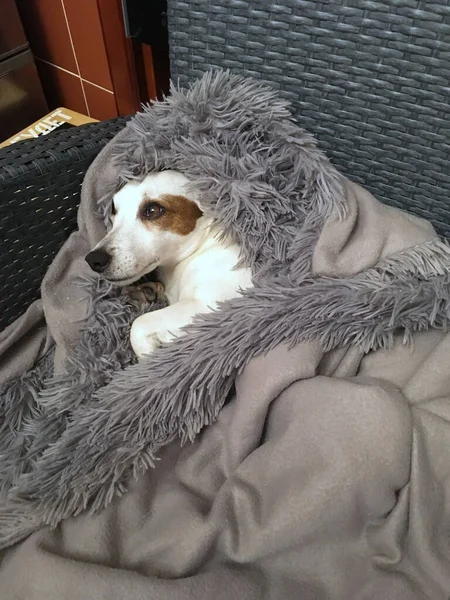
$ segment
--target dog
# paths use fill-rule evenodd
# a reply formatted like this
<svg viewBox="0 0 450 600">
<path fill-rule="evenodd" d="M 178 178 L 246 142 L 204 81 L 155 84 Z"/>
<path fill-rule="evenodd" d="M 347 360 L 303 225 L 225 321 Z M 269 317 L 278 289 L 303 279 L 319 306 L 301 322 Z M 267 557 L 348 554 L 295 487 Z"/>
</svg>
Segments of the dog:
<svg viewBox="0 0 450 600">
<path fill-rule="evenodd" d="M 239 296 L 240 291 L 252 285 L 250 268 L 238 265 L 240 258 L 239 247 L 230 241 L 223 241 L 220 236 L 221 232 L 214 219 L 204 215 L 197 198 L 197 194 L 190 189 L 188 178 L 178 171 L 166 170 L 148 174 L 142 182 L 130 182 L 114 195 L 112 206 L 112 228 L 86 257 L 86 261 L 93 270 L 115 285 L 127 286 L 156 269 L 165 288 L 165 293 L 169 303 L 168 307 L 140 316 L 132 324 L 130 335 L 131 346 L 139 359 L 152 353 L 163 343 L 169 342 L 182 333 L 182 328 L 191 323 L 194 316 L 214 310 L 219 302 Z"/>
</svg>

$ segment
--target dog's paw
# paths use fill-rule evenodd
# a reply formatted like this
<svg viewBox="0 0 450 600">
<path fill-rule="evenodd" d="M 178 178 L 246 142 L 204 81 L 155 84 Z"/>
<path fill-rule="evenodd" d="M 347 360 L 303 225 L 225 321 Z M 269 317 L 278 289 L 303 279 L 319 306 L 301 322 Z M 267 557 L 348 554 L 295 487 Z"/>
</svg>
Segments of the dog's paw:
<svg viewBox="0 0 450 600">
<path fill-rule="evenodd" d="M 124 287 L 123 291 L 131 301 L 143 304 L 150 304 L 158 301 L 164 299 L 164 287 L 162 283 L 158 282 L 148 282 L 137 285 L 133 285 Z"/>
<path fill-rule="evenodd" d="M 147 329 L 139 322 L 140 318 L 137 318 L 132 325 L 130 333 L 130 342 L 134 352 L 139 359 L 146 357 L 155 351 L 161 344 L 159 339 L 156 333 L 149 333 Z"/>
</svg>

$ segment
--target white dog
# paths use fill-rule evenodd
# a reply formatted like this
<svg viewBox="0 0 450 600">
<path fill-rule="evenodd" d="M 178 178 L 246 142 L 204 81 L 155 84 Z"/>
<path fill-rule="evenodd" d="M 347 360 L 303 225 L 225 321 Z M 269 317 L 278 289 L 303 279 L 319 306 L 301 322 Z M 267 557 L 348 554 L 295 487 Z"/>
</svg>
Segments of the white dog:
<svg viewBox="0 0 450 600">
<path fill-rule="evenodd" d="M 170 305 L 163 309 L 140 316 L 133 323 L 131 329 L 131 344 L 138 357 L 147 355 L 156 349 L 161 343 L 170 341 L 180 333 L 180 328 L 190 323 L 195 314 L 207 312 L 215 308 L 218 302 L 238 296 L 240 290 L 251 286 L 251 273 L 249 268 L 235 268 L 239 258 L 239 249 L 235 244 L 217 240 L 220 231 L 212 220 L 204 216 L 194 194 L 187 192 L 188 179 L 179 172 L 168 170 L 149 174 L 142 182 L 129 182 L 113 198 L 113 228 L 85 258 L 93 270 L 101 274 L 109 281 L 121 286 L 128 285 L 157 268 Z"/>
</svg>

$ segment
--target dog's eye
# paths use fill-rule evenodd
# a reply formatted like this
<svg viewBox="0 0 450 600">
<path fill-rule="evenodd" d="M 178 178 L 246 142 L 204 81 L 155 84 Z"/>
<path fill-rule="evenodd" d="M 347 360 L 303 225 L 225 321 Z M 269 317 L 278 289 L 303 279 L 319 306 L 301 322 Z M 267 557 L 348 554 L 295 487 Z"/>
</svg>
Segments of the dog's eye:
<svg viewBox="0 0 450 600">
<path fill-rule="evenodd" d="M 150 202 L 145 205 L 143 209 L 142 214 L 143 218 L 149 220 L 154 220 L 160 217 L 164 212 L 164 207 L 159 204 L 155 202 Z"/>
</svg>

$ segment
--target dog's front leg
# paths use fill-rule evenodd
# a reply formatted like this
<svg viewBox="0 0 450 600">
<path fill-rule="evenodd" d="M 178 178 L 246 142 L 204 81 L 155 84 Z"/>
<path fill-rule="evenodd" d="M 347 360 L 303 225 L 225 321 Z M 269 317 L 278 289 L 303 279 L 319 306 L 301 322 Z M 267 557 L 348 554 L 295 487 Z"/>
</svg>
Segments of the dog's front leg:
<svg viewBox="0 0 450 600">
<path fill-rule="evenodd" d="M 163 343 L 171 341 L 180 334 L 180 329 L 190 323 L 196 314 L 209 311 L 209 308 L 196 300 L 185 300 L 176 303 L 163 309 L 145 314 L 137 318 L 132 325 L 130 335 L 130 339 L 133 350 L 138 357 L 141 358 L 151 353 Z"/>
</svg>

